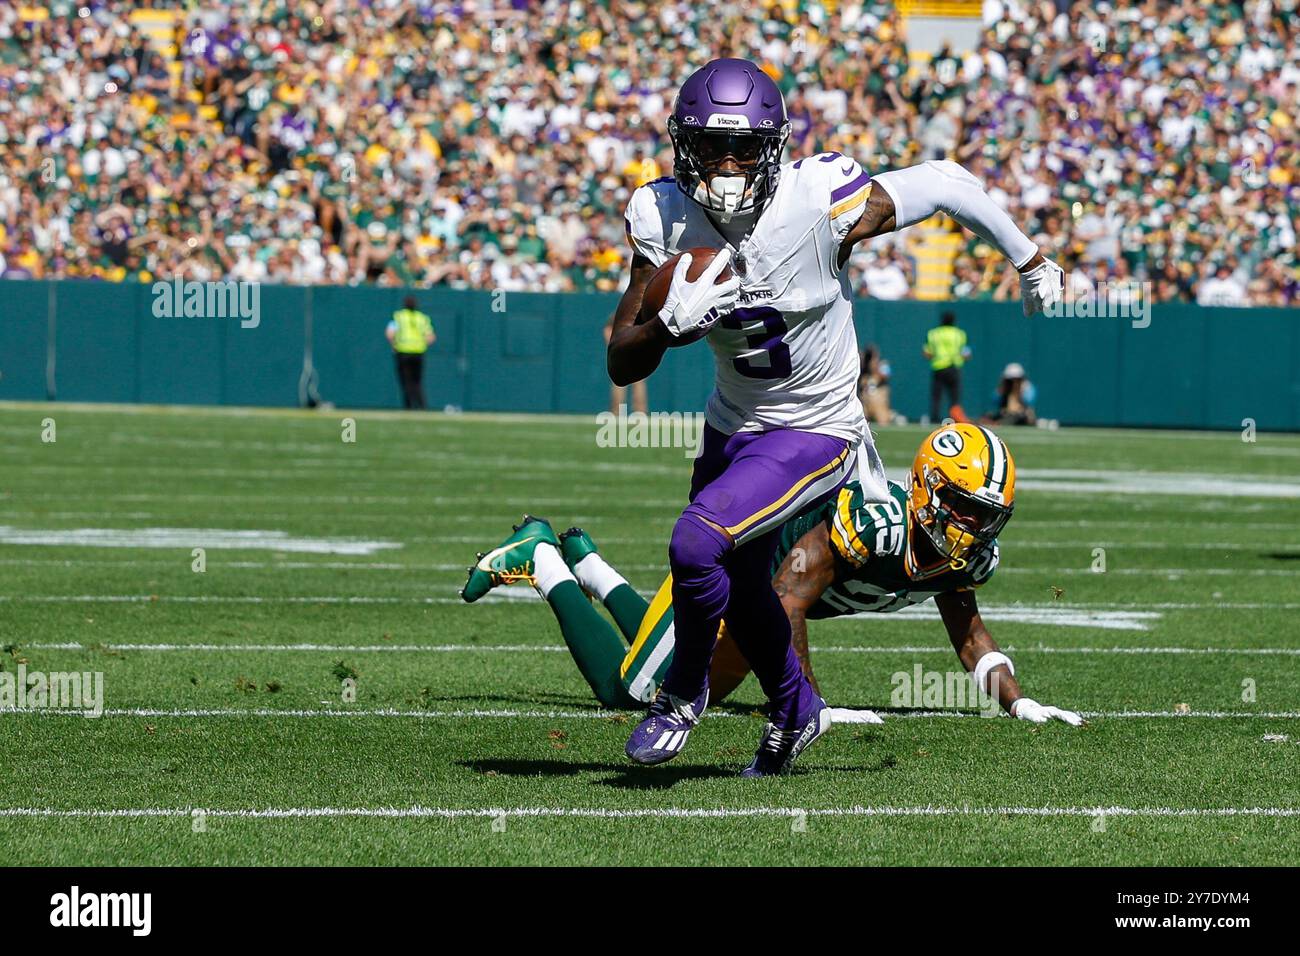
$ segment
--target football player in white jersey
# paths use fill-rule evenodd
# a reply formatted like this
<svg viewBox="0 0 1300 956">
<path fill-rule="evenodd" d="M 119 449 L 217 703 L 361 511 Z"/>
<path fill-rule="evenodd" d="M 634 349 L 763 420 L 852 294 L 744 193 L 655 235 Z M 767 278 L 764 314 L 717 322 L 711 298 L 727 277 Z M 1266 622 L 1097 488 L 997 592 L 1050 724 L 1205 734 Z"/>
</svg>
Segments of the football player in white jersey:
<svg viewBox="0 0 1300 956">
<path fill-rule="evenodd" d="M 696 461 L 688 505 L 674 526 L 669 546 L 677 648 L 658 694 L 626 745 L 629 758 L 641 764 L 660 764 L 679 753 L 707 705 L 709 663 L 724 618 L 769 699 L 769 721 L 747 776 L 783 773 L 830 724 L 829 709 L 803 674 L 791 642 L 790 623 L 771 584 L 770 565 L 782 523 L 834 494 L 856 470 L 866 493 L 881 501 L 889 494 L 856 394 L 858 359 L 845 264 L 855 243 L 919 222 L 941 210 L 991 243 L 1020 270 L 1023 307 L 1029 315 L 1060 297 L 1064 276 L 985 193 L 978 180 L 952 161 L 935 161 L 871 177 L 852 159 L 832 152 L 781 163 L 790 127 L 781 93 L 770 77 L 748 60 L 718 58 L 690 76 L 680 90 L 667 126 L 674 148 L 674 178 L 641 186 L 629 202 L 625 221 L 633 255 L 629 284 L 616 312 L 608 352 L 609 374 L 618 386 L 650 376 L 675 337 L 706 334 L 718 367 L 701 453 Z M 687 278 L 690 256 L 680 258 L 658 320 L 636 324 L 645 288 L 658 266 L 684 250 L 704 245 L 722 250 L 694 282 Z M 715 282 L 729 266 L 732 277 Z"/>
</svg>

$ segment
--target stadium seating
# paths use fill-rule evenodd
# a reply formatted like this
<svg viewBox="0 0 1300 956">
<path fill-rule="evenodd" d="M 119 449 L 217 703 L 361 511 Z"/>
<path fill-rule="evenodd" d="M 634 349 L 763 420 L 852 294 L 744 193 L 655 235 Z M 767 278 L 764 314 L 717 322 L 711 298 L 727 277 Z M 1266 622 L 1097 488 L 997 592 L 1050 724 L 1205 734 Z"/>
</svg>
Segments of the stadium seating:
<svg viewBox="0 0 1300 956">
<path fill-rule="evenodd" d="M 945 155 L 967 164 L 1064 266 L 1151 279 L 1159 299 L 1286 306 L 1298 299 L 1296 233 L 1300 225 L 1300 30 L 1285 4 L 987 2 L 982 43 L 969 54 L 908 49 L 909 16 L 969 15 L 977 5 L 856 2 L 676 7 L 659 15 L 642 4 L 531 2 L 468 13 L 457 5 L 320 3 L 315 17 L 273 0 L 205 7 L 113 1 L 92 5 L 5 5 L 0 11 L 0 87 L 9 110 L 0 115 L 0 275 L 147 281 L 156 276 L 229 277 L 288 283 L 361 283 L 557 291 L 616 290 L 625 269 L 621 214 L 631 189 L 671 168 L 663 122 L 675 86 L 692 67 L 721 51 L 759 57 L 790 97 L 794 152 L 840 149 L 878 170 Z M 975 242 L 956 250 L 941 231 L 901 247 L 915 257 L 918 298 L 1013 296 Z M 868 249 L 850 263 L 856 292 L 869 296 Z"/>
</svg>

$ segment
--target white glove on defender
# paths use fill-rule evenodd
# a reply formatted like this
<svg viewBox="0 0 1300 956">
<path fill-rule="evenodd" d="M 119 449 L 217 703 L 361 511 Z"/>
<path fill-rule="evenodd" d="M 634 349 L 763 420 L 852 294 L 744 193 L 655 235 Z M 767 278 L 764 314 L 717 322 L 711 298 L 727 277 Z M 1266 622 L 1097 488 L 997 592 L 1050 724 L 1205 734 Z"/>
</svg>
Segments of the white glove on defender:
<svg viewBox="0 0 1300 956">
<path fill-rule="evenodd" d="M 1020 274 L 1020 289 L 1024 313 L 1027 317 L 1042 312 L 1062 299 L 1064 286 L 1064 270 L 1046 258 L 1043 263 L 1028 272 Z"/>
<path fill-rule="evenodd" d="M 683 253 L 675 268 L 669 290 L 658 316 L 675 338 L 689 333 L 707 331 L 724 315 L 734 311 L 739 301 L 740 279 L 735 275 L 721 283 L 714 284 L 717 278 L 732 262 L 732 252 L 729 248 L 717 253 L 710 264 L 695 281 L 688 280 L 686 275 L 693 258 L 689 253 Z"/>
<path fill-rule="evenodd" d="M 1012 703 L 1011 712 L 1013 717 L 1037 724 L 1044 724 L 1053 719 L 1059 720 L 1076 727 L 1083 725 L 1083 719 L 1076 713 L 1055 707 L 1042 705 L 1030 698 L 1023 697 Z"/>
</svg>

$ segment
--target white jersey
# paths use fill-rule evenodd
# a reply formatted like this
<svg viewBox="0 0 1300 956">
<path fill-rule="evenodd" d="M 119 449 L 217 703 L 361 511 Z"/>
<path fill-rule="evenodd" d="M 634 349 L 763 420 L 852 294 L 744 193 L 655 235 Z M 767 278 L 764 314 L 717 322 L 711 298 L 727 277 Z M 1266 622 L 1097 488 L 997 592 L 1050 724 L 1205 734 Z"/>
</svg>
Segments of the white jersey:
<svg viewBox="0 0 1300 956">
<path fill-rule="evenodd" d="M 628 236 L 634 250 L 657 266 L 692 247 L 733 248 L 734 268 L 741 279 L 739 308 L 714 326 L 707 337 L 716 359 L 716 387 L 707 405 L 707 423 L 724 433 L 789 428 L 832 435 L 856 444 L 870 440 L 857 390 L 859 361 L 848 282 L 838 265 L 839 244 L 860 217 L 871 189 L 870 179 L 857 162 L 832 151 L 782 165 L 775 191 L 749 235 L 736 245 L 729 243 L 702 207 L 683 194 L 671 178 L 651 182 L 634 191 L 626 212 Z"/>
</svg>

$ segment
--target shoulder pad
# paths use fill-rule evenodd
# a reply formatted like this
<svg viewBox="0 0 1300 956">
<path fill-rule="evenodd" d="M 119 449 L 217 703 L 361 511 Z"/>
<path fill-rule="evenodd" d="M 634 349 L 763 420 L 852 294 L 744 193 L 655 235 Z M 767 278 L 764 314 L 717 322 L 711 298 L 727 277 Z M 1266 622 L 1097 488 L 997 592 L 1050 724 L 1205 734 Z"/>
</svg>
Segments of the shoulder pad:
<svg viewBox="0 0 1300 956">
<path fill-rule="evenodd" d="M 680 200 L 684 199 L 674 180 L 669 176 L 639 186 L 631 196 L 625 214 L 625 228 L 629 244 L 635 252 L 649 260 L 657 267 L 668 259 L 666 238 L 668 223 L 674 219 L 679 212 Z"/>
<path fill-rule="evenodd" d="M 992 577 L 1000 560 L 1000 550 L 995 540 L 991 547 L 983 550 L 971 561 L 966 570 L 971 580 L 970 587 L 975 588 L 980 587 Z"/>
<path fill-rule="evenodd" d="M 833 546 L 840 557 L 854 567 L 860 566 L 870 558 L 870 549 L 861 538 L 859 512 L 863 504 L 861 489 L 856 482 L 849 482 L 838 494 L 829 524 L 830 538 Z"/>
<path fill-rule="evenodd" d="M 804 158 L 792 164 L 793 172 L 808 180 L 806 189 L 809 195 L 817 198 L 824 206 L 834 226 L 844 222 L 844 233 L 858 218 L 871 190 L 871 177 L 857 161 L 840 153 L 831 151 Z"/>
</svg>

